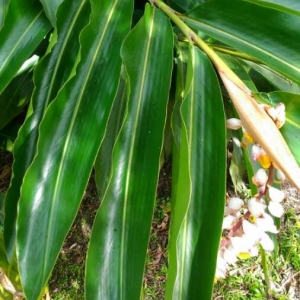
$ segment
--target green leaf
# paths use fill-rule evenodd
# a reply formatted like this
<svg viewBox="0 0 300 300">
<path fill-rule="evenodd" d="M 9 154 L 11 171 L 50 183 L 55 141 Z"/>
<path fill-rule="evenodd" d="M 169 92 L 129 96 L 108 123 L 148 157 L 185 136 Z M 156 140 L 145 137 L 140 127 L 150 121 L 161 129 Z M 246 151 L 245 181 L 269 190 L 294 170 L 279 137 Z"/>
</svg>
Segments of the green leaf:
<svg viewBox="0 0 300 300">
<path fill-rule="evenodd" d="M 106 132 L 100 148 L 94 165 L 95 171 L 95 180 L 99 197 L 101 201 L 107 187 L 110 176 L 112 160 L 112 154 L 115 141 L 121 127 L 123 120 L 126 103 L 127 96 L 126 79 L 123 77 L 126 77 L 125 70 L 121 74 L 118 88 L 112 109 L 106 129 Z"/>
<path fill-rule="evenodd" d="M 204 2 L 206 0 L 173 0 L 172 2 L 181 7 L 184 11 L 188 11 L 194 8 L 199 5 L 199 4 Z M 171 5 L 172 7 L 174 6 L 172 5 Z"/>
<path fill-rule="evenodd" d="M 15 158 L 13 166 L 13 176 L 10 187 L 7 193 L 5 210 L 7 218 L 5 220 L 5 242 L 8 256 L 10 260 L 13 255 L 15 247 L 15 226 L 17 214 L 17 206 L 20 195 L 20 190 L 24 176 L 36 153 L 36 147 L 39 134 L 39 126 L 42 119 L 49 104 L 57 95 L 57 93 L 70 76 L 71 72 L 76 67 L 79 50 L 79 35 L 82 29 L 88 22 L 90 11 L 90 6 L 88 0 L 66 0 L 60 8 L 58 14 L 58 38 L 55 46 L 50 54 L 45 56 L 36 67 L 34 72 L 35 90 L 33 94 L 31 103 L 32 113 L 28 116 L 20 130 L 15 144 L 13 153 Z M 56 35 L 51 37 L 56 41 Z M 64 11 L 68 11 L 67 16 Z"/>
<path fill-rule="evenodd" d="M 253 69 L 254 70 L 259 73 L 269 81 L 272 85 L 281 90 L 287 92 L 300 94 L 300 85 L 292 81 L 270 68 L 266 66 L 257 64 L 249 61 L 247 61 L 247 65 L 248 63 Z"/>
<path fill-rule="evenodd" d="M 172 66 L 173 40 L 172 30 L 168 20 L 161 11 L 147 5 L 144 16 L 127 37 L 123 45 L 121 52 L 128 76 L 129 90 L 127 108 L 123 123 L 114 148 L 111 178 L 95 221 L 87 257 L 86 282 L 86 299 L 129 300 L 140 299 L 141 286 L 143 277 L 143 272 L 155 201 L 159 169 L 159 159 L 163 142 L 163 136 Z"/>
<path fill-rule="evenodd" d="M 284 11 L 295 14 L 300 16 L 300 2 L 297 0 L 245 0 L 249 2 L 250 2 L 275 9 L 279 10 Z"/>
<path fill-rule="evenodd" d="M 8 9 L 9 3 L 10 0 L 0 0 L 0 31 L 2 27 L 3 26 L 6 14 Z"/>
<path fill-rule="evenodd" d="M 115 0 L 116 1 L 105 0 L 92 3 L 92 13 L 90 23 L 80 34 L 81 52 L 81 60 L 76 69 L 76 75 L 64 85 L 57 97 L 49 106 L 39 129 L 40 134 L 37 149 L 37 154 L 26 174 L 22 187 L 18 210 L 19 214 L 17 222 L 17 251 L 23 288 L 27 299 L 32 300 L 38 299 L 46 284 L 65 237 L 74 219 L 82 197 L 101 141 L 103 137 L 109 114 L 117 87 L 121 66 L 121 59 L 119 51 L 122 42 L 130 27 L 133 5 L 133 1 Z"/>
<path fill-rule="evenodd" d="M 224 210 L 226 157 L 225 121 L 222 98 L 218 81 L 212 65 L 206 55 L 195 47 L 191 47 L 188 65 L 186 86 L 183 100 L 179 100 L 180 109 L 174 111 L 173 124 L 175 140 L 180 136 L 180 142 L 175 148 L 173 154 L 173 174 L 172 209 L 169 248 L 169 266 L 166 299 L 198 299 L 200 295 L 202 299 L 211 299 L 219 244 Z M 179 118 L 174 114 L 180 114 Z"/>
<path fill-rule="evenodd" d="M 207 2 L 188 13 L 187 17 L 183 18 L 186 23 L 191 26 L 261 61 L 296 82 L 300 83 L 300 53 L 298 50 L 300 47 L 300 39 L 296 38 L 299 34 L 300 22 L 300 17 L 295 15 L 261 6 L 246 1 L 234 0 L 227 0 L 219 1 L 213 0 Z"/>
<path fill-rule="evenodd" d="M 9 9 L 6 16 L 4 25 L 0 32 L 0 75 L 1 79 L 0 84 L 0 94 L 15 75 L 25 60 L 29 57 L 45 36 L 52 26 L 47 19 L 39 2 L 35 0 L 10 0 Z"/>
<path fill-rule="evenodd" d="M 13 120 L 12 122 L 11 122 L 1 130 L 0 131 L 0 148 L 5 149 L 11 152 L 13 151 L 14 143 L 15 139 L 16 139 L 18 134 L 18 130 L 20 129 L 21 124 L 18 123 Z"/>
<path fill-rule="evenodd" d="M 286 110 L 286 122 L 280 130 L 289 147 L 297 162 L 300 166 L 300 150 L 299 146 L 300 140 L 300 95 L 290 93 L 282 92 L 273 92 L 268 94 L 264 93 L 259 93 L 255 96 L 257 100 L 263 103 L 268 105 L 275 106 L 281 102 L 285 104 Z"/>
<path fill-rule="evenodd" d="M 56 27 L 56 15 L 59 5 L 64 1 L 62 0 L 53 0 L 49 1 L 45 0 L 40 0 L 44 8 L 44 10 L 53 27 Z M 65 10 L 65 15 L 69 14 L 68 13 L 68 10 Z"/>
<path fill-rule="evenodd" d="M 32 76 L 32 72 L 26 72 L 14 78 L 13 79 L 6 88 L 0 95 L 0 129 L 2 129 L 15 117 L 23 110 L 25 105 L 29 102 L 33 88 Z"/>
</svg>

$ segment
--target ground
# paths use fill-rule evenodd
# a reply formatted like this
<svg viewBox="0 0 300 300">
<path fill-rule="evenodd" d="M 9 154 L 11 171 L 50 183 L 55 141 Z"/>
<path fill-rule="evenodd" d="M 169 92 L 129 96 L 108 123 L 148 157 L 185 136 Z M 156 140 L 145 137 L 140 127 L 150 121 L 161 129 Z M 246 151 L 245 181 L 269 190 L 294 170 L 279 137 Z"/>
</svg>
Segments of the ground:
<svg viewBox="0 0 300 300">
<path fill-rule="evenodd" d="M 55 300 L 79 300 L 84 299 L 83 293 L 84 289 L 84 265 L 87 246 L 90 237 L 93 220 L 100 203 L 97 194 L 93 173 L 82 201 L 81 207 L 63 246 L 49 282 L 49 298 Z M 273 283 L 273 292 L 268 299 L 295 300 L 300 298 L 300 201 L 300 195 L 291 185 L 287 184 L 283 187 L 287 196 L 285 203 L 286 214 L 283 219 L 279 238 L 280 250 L 276 257 L 268 257 L 271 279 Z M 164 298 L 167 268 L 167 254 L 168 232 L 170 213 L 171 185 L 171 164 L 169 160 L 161 170 L 157 194 L 157 200 L 147 255 L 142 294 L 142 300 L 159 300 Z M 261 258 L 252 258 L 246 261 L 240 261 L 230 272 L 230 276 L 226 279 L 216 283 L 214 291 L 214 299 L 234 300 L 245 299 L 266 299 L 264 276 L 260 263 Z M 9 152 L 0 151 L 0 192 L 4 192 L 8 188 L 11 172 L 12 157 Z"/>
</svg>

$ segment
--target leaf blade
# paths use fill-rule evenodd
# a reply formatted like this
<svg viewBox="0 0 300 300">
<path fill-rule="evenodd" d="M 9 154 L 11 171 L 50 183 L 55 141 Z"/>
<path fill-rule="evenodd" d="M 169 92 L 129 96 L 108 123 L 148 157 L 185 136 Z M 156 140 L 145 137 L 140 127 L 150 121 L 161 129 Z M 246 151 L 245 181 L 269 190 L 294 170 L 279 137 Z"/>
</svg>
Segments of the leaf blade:
<svg viewBox="0 0 300 300">
<path fill-rule="evenodd" d="M 172 33 L 170 24 L 164 15 L 158 10 L 147 5 L 145 15 L 127 37 L 121 51 L 128 75 L 130 86 L 130 93 L 124 122 L 114 148 L 112 173 L 109 184 L 95 220 L 88 255 L 86 274 L 86 299 L 139 299 L 145 258 L 154 206 L 159 169 L 159 159 L 161 150 L 172 64 Z"/>
<path fill-rule="evenodd" d="M 81 50 L 81 60 L 77 68 L 77 75 L 68 82 L 60 92 L 55 101 L 51 103 L 40 127 L 40 135 L 38 145 L 38 153 L 26 174 L 22 187 L 17 224 L 17 252 L 24 291 L 28 299 L 38 299 L 49 277 L 62 244 L 75 216 L 86 185 L 101 141 L 104 133 L 114 94 L 116 90 L 121 66 L 121 60 L 118 50 L 125 35 L 129 31 L 133 6 L 132 1 L 107 0 L 93 3 L 91 20 L 80 36 Z M 115 48 L 110 48 L 110 44 L 114 44 Z"/>
<path fill-rule="evenodd" d="M 42 8 L 37 1 L 33 0 L 29 1 L 21 0 L 11 0 L 9 6 L 4 25 L 0 32 L 0 38 L 1 42 L 0 47 L 0 75 L 1 79 L 0 86 L 0 94 L 15 75 L 25 60 L 29 57 L 51 28 L 51 26 L 44 13 Z"/>
<path fill-rule="evenodd" d="M 191 85 L 188 89 L 180 110 L 182 123 L 181 128 L 182 142 L 178 149 L 179 156 L 175 156 L 175 165 L 180 167 L 175 171 L 174 198 L 173 217 L 171 221 L 171 228 L 169 254 L 169 266 L 172 280 L 167 282 L 167 290 L 166 299 L 196 299 L 200 294 L 202 299 L 211 299 L 216 265 L 216 260 L 221 233 L 221 226 L 224 209 L 225 185 L 225 171 L 219 172 L 225 170 L 226 156 L 225 121 L 222 100 L 216 75 L 208 58 L 199 49 L 192 47 L 190 55 L 190 60 L 188 64 L 188 73 L 191 78 Z M 208 182 L 214 182 L 219 187 L 213 190 L 217 193 L 211 198 L 211 189 Z M 182 189 L 187 190 L 183 195 Z M 215 132 L 219 132 L 216 139 Z M 189 177 L 190 184 L 186 183 Z M 214 219 L 210 215 L 214 213 Z M 183 205 L 185 201 L 185 211 Z"/>
<path fill-rule="evenodd" d="M 233 1 L 225 0 L 223 1 L 210 1 L 205 3 L 187 14 L 188 17 L 183 18 L 187 23 L 209 35 L 258 59 L 296 82 L 300 83 L 300 55 L 297 50 L 300 46 L 300 40 L 293 38 L 298 35 L 298 29 L 300 25 L 300 20 L 299 16 L 257 5 L 249 2 L 236 0 Z M 275 31 L 273 24 L 279 24 Z"/>
<path fill-rule="evenodd" d="M 72 70 L 76 65 L 76 60 L 79 50 L 79 35 L 84 24 L 88 21 L 89 9 L 88 3 L 85 0 L 81 1 L 65 1 L 61 8 L 61 10 L 58 14 L 58 40 L 51 53 L 43 58 L 34 70 L 35 89 L 31 99 L 32 113 L 29 114 L 19 132 L 13 151 L 14 156 L 13 171 L 13 177 L 6 196 L 6 204 L 5 209 L 6 215 L 4 233 L 6 249 L 9 258 L 12 259 L 15 248 L 15 229 L 17 214 L 17 206 L 20 196 L 20 190 L 24 176 L 36 153 L 36 149 L 39 132 L 39 126 L 44 116 L 46 108 L 57 95 L 59 90 L 70 76 Z M 66 17 L 64 11 L 67 7 L 68 14 Z"/>
</svg>

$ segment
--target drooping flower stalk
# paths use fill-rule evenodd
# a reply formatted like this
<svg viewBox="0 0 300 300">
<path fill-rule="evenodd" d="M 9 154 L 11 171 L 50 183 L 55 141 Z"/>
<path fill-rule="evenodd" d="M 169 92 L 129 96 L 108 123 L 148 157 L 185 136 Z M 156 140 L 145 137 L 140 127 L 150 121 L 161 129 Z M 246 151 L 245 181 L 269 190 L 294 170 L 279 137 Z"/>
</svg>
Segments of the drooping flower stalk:
<svg viewBox="0 0 300 300">
<path fill-rule="evenodd" d="M 249 134 L 253 137 L 255 141 L 259 143 L 271 159 L 285 175 L 289 179 L 292 184 L 300 190 L 300 170 L 298 165 L 289 148 L 277 127 L 269 115 L 255 100 L 251 92 L 242 81 L 226 64 L 217 54 L 214 50 L 210 47 L 190 28 L 181 20 L 182 16 L 160 0 L 149 0 L 151 3 L 159 8 L 174 22 L 187 38 L 190 43 L 193 43 L 205 52 L 211 60 L 220 76 L 240 117 L 243 126 Z M 281 120 L 277 122 L 280 124 Z"/>
</svg>

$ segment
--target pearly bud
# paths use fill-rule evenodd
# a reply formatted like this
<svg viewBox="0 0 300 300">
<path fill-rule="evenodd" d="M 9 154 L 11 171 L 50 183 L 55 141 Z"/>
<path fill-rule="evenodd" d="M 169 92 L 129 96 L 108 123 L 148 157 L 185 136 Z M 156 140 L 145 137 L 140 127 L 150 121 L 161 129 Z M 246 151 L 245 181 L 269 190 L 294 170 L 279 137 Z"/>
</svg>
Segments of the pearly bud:
<svg viewBox="0 0 300 300">
<path fill-rule="evenodd" d="M 262 248 L 266 251 L 273 251 L 274 249 L 274 244 L 270 237 L 269 237 L 264 231 L 261 236 L 260 245 L 261 243 Z"/>
<path fill-rule="evenodd" d="M 265 206 L 255 198 L 250 198 L 248 202 L 248 208 L 250 212 L 253 216 L 258 217 L 262 216 L 265 210 Z"/>
<path fill-rule="evenodd" d="M 257 187 L 263 186 L 267 183 L 268 179 L 268 176 L 265 170 L 261 168 L 254 174 L 253 178 L 252 176 L 252 181 L 254 185 L 259 186 Z"/>
<path fill-rule="evenodd" d="M 236 118 L 229 118 L 231 119 L 227 119 L 226 122 L 226 127 L 230 129 L 236 130 L 241 128 L 242 127 L 241 120 L 240 120 Z"/>
<path fill-rule="evenodd" d="M 261 154 L 261 147 L 258 145 L 257 144 L 253 144 L 251 150 L 251 156 L 253 161 L 256 162 Z"/>
<path fill-rule="evenodd" d="M 278 169 L 276 169 L 276 176 L 279 181 L 282 182 L 286 179 L 286 177 L 282 171 Z"/>
<path fill-rule="evenodd" d="M 271 201 L 278 202 L 282 202 L 284 200 L 285 196 L 284 192 L 283 191 L 278 189 L 271 186 L 268 186 L 268 195 L 271 200 Z"/>
<path fill-rule="evenodd" d="M 281 128 L 284 125 L 285 121 L 285 105 L 283 103 L 279 103 L 276 108 L 277 117 L 275 121 L 275 123 L 277 127 L 277 128 Z"/>
<path fill-rule="evenodd" d="M 240 210 L 240 208 L 244 205 L 244 201 L 241 199 L 237 197 L 233 197 L 231 198 L 230 199 L 228 205 L 229 208 L 233 210 Z"/>
<path fill-rule="evenodd" d="M 278 202 L 270 201 L 268 207 L 269 212 L 274 216 L 279 218 L 284 214 L 284 210 L 282 205 Z"/>
</svg>

